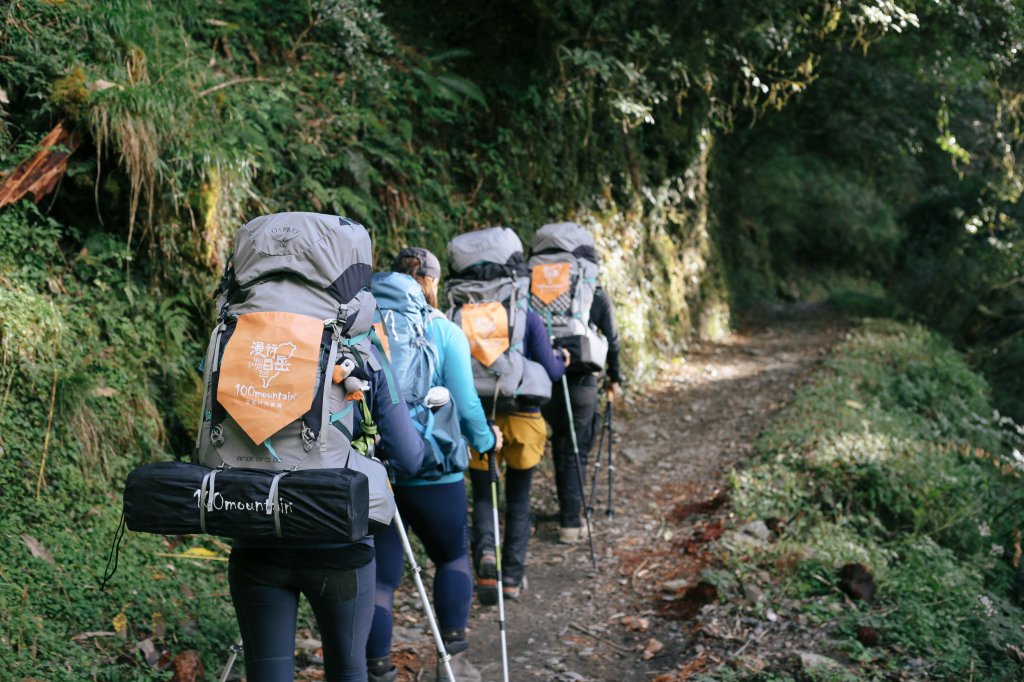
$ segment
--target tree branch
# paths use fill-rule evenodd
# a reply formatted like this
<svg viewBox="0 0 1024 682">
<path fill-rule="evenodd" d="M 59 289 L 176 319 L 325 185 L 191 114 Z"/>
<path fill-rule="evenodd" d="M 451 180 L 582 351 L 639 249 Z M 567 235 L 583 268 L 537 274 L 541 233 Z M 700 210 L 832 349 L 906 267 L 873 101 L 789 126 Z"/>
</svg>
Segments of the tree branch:
<svg viewBox="0 0 1024 682">
<path fill-rule="evenodd" d="M 250 82 L 273 82 L 272 79 L 261 77 L 244 77 L 230 80 L 208 88 L 198 93 L 197 97 L 202 98 L 219 90 L 235 85 Z"/>
</svg>

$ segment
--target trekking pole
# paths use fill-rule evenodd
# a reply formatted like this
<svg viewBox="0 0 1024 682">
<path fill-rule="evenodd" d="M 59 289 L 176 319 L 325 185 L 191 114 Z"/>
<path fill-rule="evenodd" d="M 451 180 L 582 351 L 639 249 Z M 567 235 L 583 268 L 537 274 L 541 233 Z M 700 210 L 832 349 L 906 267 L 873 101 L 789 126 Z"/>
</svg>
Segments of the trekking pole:
<svg viewBox="0 0 1024 682">
<path fill-rule="evenodd" d="M 428 619 L 435 643 L 439 659 L 443 664 L 447 678 L 451 682 L 456 682 L 450 663 L 451 657 L 447 652 L 439 628 L 429 601 L 421 575 L 421 569 L 417 562 L 401 517 L 396 507 L 395 515 L 392 523 L 395 524 L 405 553 L 413 573 L 414 581 Z"/>
<path fill-rule="evenodd" d="M 575 428 L 567 380 L 563 373 L 562 380 L 563 390 L 575 460 L 575 466 L 580 490 L 581 502 L 585 510 L 587 509 L 586 501 L 584 490 L 585 486 L 580 459 L 578 443 Z M 589 544 L 590 556 L 594 570 L 596 571 L 596 559 L 589 513 L 585 513 L 585 519 Z"/>
<path fill-rule="evenodd" d="M 593 504 L 596 499 L 596 486 L 599 475 L 603 446 L 607 424 L 603 419 L 599 434 L 596 451 L 596 457 L 594 461 L 594 470 L 592 476 L 589 499 L 591 504 L 586 507 L 586 515 L 589 516 L 594 512 Z"/>
<path fill-rule="evenodd" d="M 498 470 L 496 460 L 496 453 L 493 448 L 488 455 L 488 466 L 490 477 L 495 546 L 497 582 L 497 590 L 499 613 L 499 629 L 502 655 L 503 677 L 503 682 L 508 682 L 509 678 L 504 606 L 502 574 L 502 555 L 499 528 L 498 497 L 497 492 Z"/>
<path fill-rule="evenodd" d="M 239 653 L 243 650 L 243 643 L 240 638 L 237 643 L 233 644 L 230 648 L 231 653 L 223 673 L 219 679 L 219 682 L 226 682 Z"/>
<path fill-rule="evenodd" d="M 614 518 L 613 501 L 613 481 L 615 468 L 613 458 L 613 437 L 614 433 L 613 422 L 613 408 L 611 402 L 608 402 L 606 406 L 606 420 L 608 435 L 607 445 L 608 499 L 606 513 L 607 518 Z"/>
</svg>

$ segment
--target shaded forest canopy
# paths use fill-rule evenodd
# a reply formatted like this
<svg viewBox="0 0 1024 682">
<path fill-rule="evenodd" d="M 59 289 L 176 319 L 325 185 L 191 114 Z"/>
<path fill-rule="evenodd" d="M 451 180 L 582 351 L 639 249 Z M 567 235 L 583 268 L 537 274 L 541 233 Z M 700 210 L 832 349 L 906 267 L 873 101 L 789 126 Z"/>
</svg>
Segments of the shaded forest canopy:
<svg viewBox="0 0 1024 682">
<path fill-rule="evenodd" d="M 634 388 L 640 390 L 658 360 L 681 351 L 694 335 L 713 336 L 728 328 L 732 312 L 764 302 L 827 297 L 854 310 L 915 318 L 946 333 L 988 375 L 999 409 L 1024 420 L 1024 297 L 1021 256 L 1021 57 L 1024 16 L 1019 0 L 874 0 L 856 5 L 825 0 L 558 1 L 440 2 L 193 0 L 13 0 L 0 9 L 0 198 L 27 191 L 16 170 L 34 162 L 50 174 L 0 211 L 0 482 L 12 495 L 38 499 L 36 507 L 5 511 L 4 535 L 71 514 L 101 528 L 112 527 L 109 484 L 141 461 L 189 451 L 200 382 L 194 370 L 212 318 L 212 292 L 235 228 L 254 215 L 286 209 L 341 213 L 365 223 L 373 236 L 379 266 L 402 244 L 422 244 L 440 253 L 452 234 L 485 225 L 508 224 L 525 236 L 543 223 L 572 218 L 593 228 L 605 258 L 604 282 L 616 301 Z M 35 624 L 0 591 L 0 625 L 24 646 L 2 656 L 24 657 Z M 39 618 L 93 622 L 98 616 L 58 604 Z M 17 569 L 59 583 L 49 566 Z M 57 129 L 68 131 L 55 148 L 40 145 Z M 52 545 L 74 544 L 71 530 Z"/>
</svg>

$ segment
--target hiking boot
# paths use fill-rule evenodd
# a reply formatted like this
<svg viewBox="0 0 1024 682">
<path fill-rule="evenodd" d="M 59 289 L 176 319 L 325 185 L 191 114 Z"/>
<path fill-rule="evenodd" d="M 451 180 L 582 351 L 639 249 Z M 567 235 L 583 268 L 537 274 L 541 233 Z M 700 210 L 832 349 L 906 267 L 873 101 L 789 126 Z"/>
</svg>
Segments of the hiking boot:
<svg viewBox="0 0 1024 682">
<path fill-rule="evenodd" d="M 496 557 L 494 553 L 484 552 L 477 567 L 477 574 L 479 578 L 493 579 L 497 579 L 497 566 Z"/>
<path fill-rule="evenodd" d="M 479 603 L 484 606 L 491 606 L 496 604 L 498 600 L 497 565 L 495 555 L 491 553 L 484 553 L 481 557 L 480 561 L 477 567 L 477 579 L 475 589 Z"/>
<path fill-rule="evenodd" d="M 464 641 L 446 642 L 446 649 L 451 657 L 449 662 L 455 680 L 459 682 L 481 682 L 482 676 L 480 672 L 468 657 L 468 644 Z M 439 659 L 437 663 L 436 682 L 448 682 L 448 678 L 443 664 Z"/>
<path fill-rule="evenodd" d="M 368 672 L 368 682 L 397 682 L 398 676 L 398 669 L 393 667 L 391 670 L 380 675 Z"/>
<path fill-rule="evenodd" d="M 498 588 L 496 579 L 490 579 L 478 578 L 476 582 L 475 589 L 479 603 L 483 606 L 492 606 L 496 604 L 498 597 Z"/>
<path fill-rule="evenodd" d="M 459 682 L 481 682 L 482 676 L 480 672 L 468 658 L 468 651 L 464 651 L 452 655 L 450 662 L 454 678 Z M 439 666 L 439 679 L 444 679 L 444 674 L 443 666 Z"/>
<path fill-rule="evenodd" d="M 588 540 L 589 536 L 587 526 L 573 528 L 569 527 L 561 527 L 559 530 L 559 538 L 558 542 L 561 544 L 576 544 L 582 541 Z"/>
<path fill-rule="evenodd" d="M 392 666 L 390 656 L 382 658 L 367 660 L 368 676 L 368 682 L 396 682 L 398 677 L 398 672 L 396 667 Z"/>
<path fill-rule="evenodd" d="M 504 584 L 502 589 L 504 599 L 508 601 L 518 602 L 521 600 L 522 592 L 527 589 L 528 584 L 525 575 L 522 580 L 518 585 L 508 583 Z"/>
</svg>

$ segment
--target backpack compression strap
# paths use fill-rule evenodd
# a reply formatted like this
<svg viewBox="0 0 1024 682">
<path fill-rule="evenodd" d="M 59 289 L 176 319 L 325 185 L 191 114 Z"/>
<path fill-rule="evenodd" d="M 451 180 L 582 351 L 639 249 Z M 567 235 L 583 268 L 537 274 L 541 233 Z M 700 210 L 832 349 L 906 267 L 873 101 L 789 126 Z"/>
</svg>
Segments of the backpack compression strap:
<svg viewBox="0 0 1024 682">
<path fill-rule="evenodd" d="M 360 435 L 351 440 L 351 447 L 363 456 L 373 456 L 373 450 L 376 444 L 379 430 L 374 420 L 364 392 L 361 391 L 356 401 L 358 405 L 362 419 L 360 426 Z M 353 354 L 360 368 L 365 368 L 366 364 L 358 351 Z M 389 379 L 389 388 L 391 387 L 390 366 L 384 365 L 385 374 Z M 392 393 L 394 401 L 397 404 L 397 393 Z M 387 362 L 386 356 L 382 356 L 383 362 Z"/>
<path fill-rule="evenodd" d="M 360 426 L 360 435 L 351 441 L 352 448 L 364 456 L 369 456 L 376 444 L 377 436 L 379 431 L 378 427 L 374 421 L 369 407 L 365 397 L 361 397 L 357 402 L 362 416 L 362 422 Z"/>
</svg>

